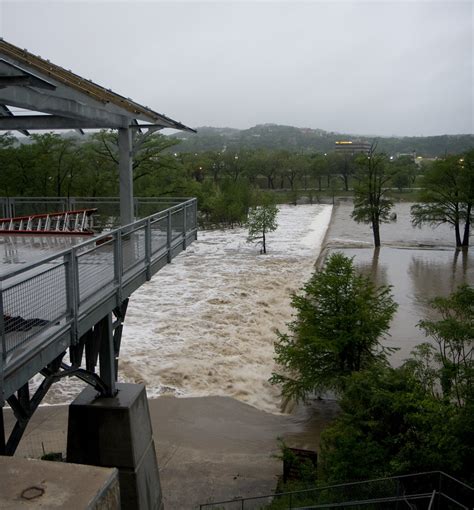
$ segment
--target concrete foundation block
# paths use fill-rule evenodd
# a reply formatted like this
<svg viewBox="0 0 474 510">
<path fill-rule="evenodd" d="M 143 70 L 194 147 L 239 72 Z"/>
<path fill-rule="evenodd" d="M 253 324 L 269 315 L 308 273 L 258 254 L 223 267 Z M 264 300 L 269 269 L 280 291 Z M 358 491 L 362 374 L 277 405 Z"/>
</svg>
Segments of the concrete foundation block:
<svg viewBox="0 0 474 510">
<path fill-rule="evenodd" d="M 157 510 L 162 508 L 161 490 L 146 393 L 144 385 L 124 384 L 117 384 L 118 393 L 115 397 L 107 398 L 100 397 L 93 388 L 86 388 L 73 402 L 69 408 L 67 452 L 67 460 L 74 463 L 108 467 L 115 467 L 119 470 L 120 492 L 123 509 Z"/>
<path fill-rule="evenodd" d="M 37 510 L 66 508 L 70 510 L 121 510 L 118 474 L 116 469 L 112 469 L 54 462 L 0 456 L 0 509 L 5 510 Z"/>
</svg>

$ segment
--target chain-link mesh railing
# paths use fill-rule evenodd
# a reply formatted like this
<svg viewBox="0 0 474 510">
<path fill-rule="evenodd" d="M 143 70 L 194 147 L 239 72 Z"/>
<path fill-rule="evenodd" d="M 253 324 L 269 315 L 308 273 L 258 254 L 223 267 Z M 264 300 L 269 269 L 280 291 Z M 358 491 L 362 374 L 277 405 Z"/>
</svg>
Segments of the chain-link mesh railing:
<svg viewBox="0 0 474 510">
<path fill-rule="evenodd" d="M 141 225 L 140 227 L 132 230 L 126 235 L 122 237 L 123 263 L 123 269 L 124 273 L 138 269 L 143 268 L 145 263 L 146 251 L 146 245 L 145 238 L 147 234 L 146 229 L 146 225 Z"/>
<path fill-rule="evenodd" d="M 99 245 L 95 245 L 91 248 L 79 253 L 77 257 L 79 296 L 79 305 L 100 290 L 105 290 L 114 285 L 115 276 L 114 257 L 114 237 L 106 238 Z"/>
<path fill-rule="evenodd" d="M 182 236 L 183 230 L 185 228 L 184 223 L 184 219 L 185 217 L 183 208 L 172 211 L 171 218 L 171 223 L 172 241 L 174 241 Z"/>
<path fill-rule="evenodd" d="M 150 222 L 151 232 L 151 250 L 152 256 L 167 248 L 168 216 L 168 215 L 157 218 L 159 219 Z"/>
<path fill-rule="evenodd" d="M 5 356 L 26 343 L 33 337 L 48 326 L 53 325 L 66 316 L 67 309 L 65 272 L 65 264 L 58 260 L 58 264 L 49 264 L 45 267 L 38 268 L 37 274 L 32 274 L 25 280 L 14 283 L 2 290 L 3 318 L 3 324 L 5 339 Z"/>
<path fill-rule="evenodd" d="M 196 210 L 194 198 L 131 224 L 94 238 L 68 249 L 0 275 L 0 338 L 1 342 L 0 389 L 3 385 L 2 378 L 14 353 L 37 347 L 35 340 L 40 334 L 47 339 L 47 330 L 53 326 L 63 334 L 69 330 L 71 338 L 78 338 L 78 320 L 109 298 L 116 296 L 118 301 L 125 299 L 143 280 L 136 277 L 143 272 L 148 279 L 159 267 L 153 264 L 167 253 L 168 261 L 196 237 L 196 219 L 187 212 Z"/>
</svg>

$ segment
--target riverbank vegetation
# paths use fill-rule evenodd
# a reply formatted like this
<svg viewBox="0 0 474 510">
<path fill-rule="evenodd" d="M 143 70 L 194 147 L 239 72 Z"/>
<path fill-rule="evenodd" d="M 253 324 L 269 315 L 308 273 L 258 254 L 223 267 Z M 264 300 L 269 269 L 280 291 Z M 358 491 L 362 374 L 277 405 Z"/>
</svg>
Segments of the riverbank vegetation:
<svg viewBox="0 0 474 510">
<path fill-rule="evenodd" d="M 415 204 L 412 208 L 413 225 L 418 226 L 425 223 L 434 226 L 447 223 L 453 227 L 455 235 L 456 247 L 461 248 L 468 248 L 471 231 L 471 225 L 474 220 L 474 149 L 462 155 L 448 156 L 441 160 L 435 161 L 431 167 L 426 171 L 422 181 L 423 187 L 419 194 L 419 204 Z"/>
<path fill-rule="evenodd" d="M 414 199 L 421 201 L 413 210 L 414 224 L 429 223 L 435 225 L 446 222 L 451 223 L 455 229 L 457 246 L 464 247 L 468 245 L 473 212 L 474 194 L 474 150 L 433 160 L 414 159 L 413 155 L 401 154 L 389 155 L 380 151 L 384 144 L 373 145 L 369 155 L 332 152 L 298 151 L 264 147 L 229 149 L 226 145 L 222 149 L 183 153 L 179 138 L 135 130 L 133 140 L 133 178 L 135 195 L 144 197 L 193 196 L 198 198 L 201 225 L 207 227 L 241 225 L 246 222 L 249 209 L 258 205 L 259 190 L 271 192 L 276 203 L 289 203 L 333 201 L 339 196 L 354 196 L 353 219 L 373 225 L 374 245 L 379 246 L 384 238 L 379 229 L 382 223 L 390 220 L 390 210 L 394 199 Z M 117 133 L 101 131 L 87 136 L 62 136 L 50 133 L 34 134 L 27 138 L 18 139 L 9 133 L 0 136 L 1 196 L 119 196 Z"/>
<path fill-rule="evenodd" d="M 296 310 L 297 316 L 295 320 L 288 324 L 289 334 L 278 332 L 278 340 L 275 344 L 276 362 L 284 370 L 273 374 L 271 383 L 281 385 L 283 396 L 302 401 L 309 396 L 319 396 L 328 391 L 339 393 L 344 391 L 347 379 L 354 373 L 370 367 L 375 363 L 385 365 L 387 361 L 387 350 L 382 347 L 380 341 L 381 337 L 388 332 L 390 322 L 397 308 L 388 286 L 376 287 L 370 279 L 357 273 L 352 260 L 340 253 L 335 253 L 330 256 L 321 270 L 314 273 L 312 277 L 299 293 L 292 296 L 292 307 Z"/>
<path fill-rule="evenodd" d="M 321 271 L 315 273 L 300 295 L 293 296 L 292 304 L 297 313 L 295 321 L 289 324 L 290 334 L 279 334 L 275 345 L 276 359 L 283 373 L 274 376 L 271 382 L 282 385 L 282 393 L 297 398 L 320 395 L 331 389 L 338 397 L 341 409 L 339 417 L 323 432 L 318 470 L 309 477 L 306 470 L 304 485 L 324 484 L 360 480 L 434 470 L 441 470 L 470 483 L 474 481 L 472 462 L 474 451 L 474 287 L 461 286 L 447 298 L 437 298 L 431 302 L 434 318 L 420 320 L 419 326 L 430 340 L 416 347 L 407 361 L 400 368 L 392 368 L 380 350 L 379 337 L 386 331 L 396 306 L 387 287 L 375 288 L 370 282 L 354 274 L 351 260 L 338 253 L 331 255 Z M 364 363 L 348 366 L 348 362 L 358 352 L 363 354 Z M 351 278 L 340 278 L 345 272 Z"/>
</svg>

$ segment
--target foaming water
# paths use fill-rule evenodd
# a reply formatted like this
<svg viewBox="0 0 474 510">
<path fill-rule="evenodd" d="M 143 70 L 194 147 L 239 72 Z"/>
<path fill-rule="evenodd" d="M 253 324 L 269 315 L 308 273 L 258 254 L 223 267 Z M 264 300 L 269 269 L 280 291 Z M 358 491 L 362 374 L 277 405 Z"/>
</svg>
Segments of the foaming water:
<svg viewBox="0 0 474 510">
<path fill-rule="evenodd" d="M 311 274 L 331 218 L 332 207 L 327 205 L 280 206 L 277 231 L 268 234 L 267 255 L 260 255 L 258 245 L 246 243 L 247 230 L 243 228 L 200 232 L 196 241 L 131 296 L 124 327 L 119 370 L 119 381 L 146 383 L 149 398 L 168 392 L 178 396 L 197 396 L 220 395 L 231 396 L 265 411 L 280 412 L 279 389 L 267 382 L 274 368 L 274 345 L 277 329 L 283 330 L 291 317 L 290 293 L 298 290 Z M 71 380 L 54 384 L 47 401 L 53 403 L 68 401 L 80 391 L 82 383 Z"/>
</svg>

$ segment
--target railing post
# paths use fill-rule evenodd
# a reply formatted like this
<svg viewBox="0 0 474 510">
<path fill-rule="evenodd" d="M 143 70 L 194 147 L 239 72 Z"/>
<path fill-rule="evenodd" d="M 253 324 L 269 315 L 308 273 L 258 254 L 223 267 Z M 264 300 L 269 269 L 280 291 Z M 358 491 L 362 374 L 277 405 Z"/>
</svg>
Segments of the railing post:
<svg viewBox="0 0 474 510">
<path fill-rule="evenodd" d="M 79 287 L 78 268 L 75 248 L 73 248 L 66 255 L 66 287 L 67 305 L 71 322 L 71 344 L 74 345 L 78 342 L 78 330 L 77 323 L 79 303 Z"/>
<path fill-rule="evenodd" d="M 137 197 L 134 197 L 134 215 L 135 219 L 138 219 L 139 217 L 139 202 Z"/>
<path fill-rule="evenodd" d="M 2 355 L 2 359 L 6 359 L 6 348 L 5 331 L 4 318 L 4 314 L 3 295 L 2 282 L 0 282 L 0 329 L 1 339 Z"/>
<path fill-rule="evenodd" d="M 432 510 L 433 508 L 433 506 L 436 501 L 436 490 L 433 490 L 430 500 L 428 508 L 428 510 Z"/>
<path fill-rule="evenodd" d="M 186 202 L 183 206 L 183 250 L 186 250 L 186 244 L 187 226 L 186 216 L 187 214 L 187 207 Z"/>
<path fill-rule="evenodd" d="M 15 199 L 13 198 L 8 199 L 9 217 L 13 217 L 16 216 L 15 211 Z"/>
<path fill-rule="evenodd" d="M 4 403 L 4 366 L 6 358 L 6 348 L 5 331 L 4 316 L 3 297 L 2 282 L 0 282 L 0 323 L 1 345 L 2 350 L 0 358 L 0 412 L 2 412 L 1 408 L 3 407 Z M 0 442 L 2 439 L 0 436 Z"/>
<path fill-rule="evenodd" d="M 146 277 L 148 281 L 150 280 L 152 275 L 151 268 L 151 253 L 152 249 L 151 240 L 151 221 L 149 218 L 146 223 L 145 230 L 145 250 L 146 272 Z"/>
<path fill-rule="evenodd" d="M 115 233 L 114 250 L 114 276 L 116 284 L 117 292 L 117 307 L 123 302 L 122 289 L 122 275 L 123 271 L 122 248 L 122 230 L 120 229 Z"/>
<path fill-rule="evenodd" d="M 195 197 L 193 204 L 194 222 L 195 235 L 194 236 L 196 241 L 197 237 L 197 232 L 198 224 L 197 217 L 198 211 L 197 207 L 198 203 L 196 198 Z"/>
<path fill-rule="evenodd" d="M 172 231 L 171 210 L 168 210 L 167 215 L 167 262 L 170 263 L 171 261 L 171 245 Z"/>
</svg>

